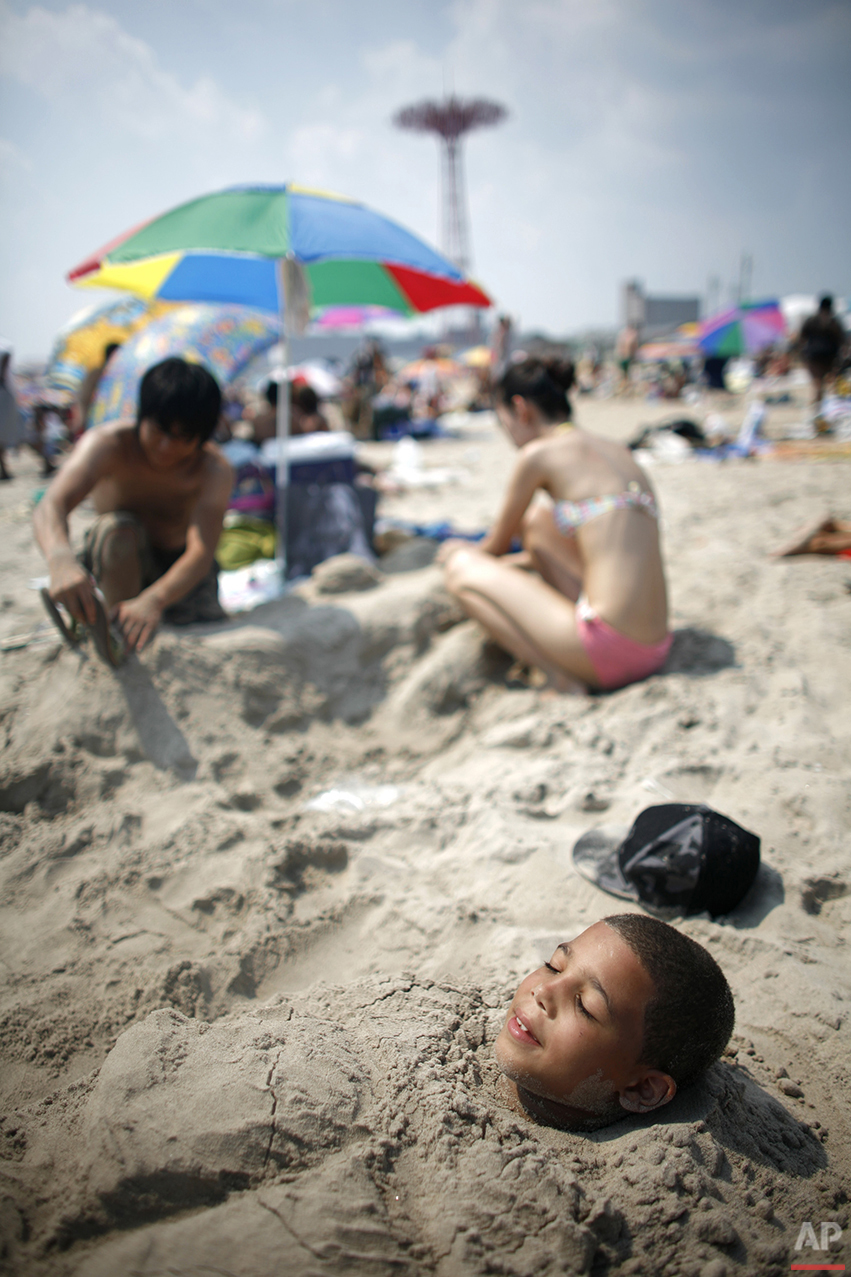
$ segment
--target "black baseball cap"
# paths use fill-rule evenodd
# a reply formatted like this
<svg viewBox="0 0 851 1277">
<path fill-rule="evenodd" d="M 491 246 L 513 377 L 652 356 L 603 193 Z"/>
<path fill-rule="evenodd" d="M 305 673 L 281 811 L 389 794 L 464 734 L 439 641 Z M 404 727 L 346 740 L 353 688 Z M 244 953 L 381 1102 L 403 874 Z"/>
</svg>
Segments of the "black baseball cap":
<svg viewBox="0 0 851 1277">
<path fill-rule="evenodd" d="M 730 911 L 742 900 L 755 879 L 760 861 L 760 839 L 731 819 L 703 805 L 669 803 L 646 808 L 638 816 L 627 833 L 623 827 L 604 826 L 587 832 L 576 843 L 571 854 L 578 872 L 608 893 L 638 902 L 649 910 L 686 915 L 708 911 L 713 917 Z"/>
</svg>

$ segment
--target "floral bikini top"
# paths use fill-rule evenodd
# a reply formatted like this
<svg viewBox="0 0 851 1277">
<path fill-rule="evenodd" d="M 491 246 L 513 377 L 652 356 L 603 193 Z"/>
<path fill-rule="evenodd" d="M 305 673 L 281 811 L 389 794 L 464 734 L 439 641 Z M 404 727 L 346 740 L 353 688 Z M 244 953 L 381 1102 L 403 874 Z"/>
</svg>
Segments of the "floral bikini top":
<svg viewBox="0 0 851 1277">
<path fill-rule="evenodd" d="M 625 491 L 613 494 L 605 494 L 574 502 L 570 501 L 559 501 L 554 504 L 554 518 L 559 531 L 566 535 L 570 535 L 576 530 L 594 518 L 614 510 L 627 509 L 640 509 L 658 521 L 658 510 L 653 495 L 641 489 L 637 481 L 631 481 Z"/>
</svg>

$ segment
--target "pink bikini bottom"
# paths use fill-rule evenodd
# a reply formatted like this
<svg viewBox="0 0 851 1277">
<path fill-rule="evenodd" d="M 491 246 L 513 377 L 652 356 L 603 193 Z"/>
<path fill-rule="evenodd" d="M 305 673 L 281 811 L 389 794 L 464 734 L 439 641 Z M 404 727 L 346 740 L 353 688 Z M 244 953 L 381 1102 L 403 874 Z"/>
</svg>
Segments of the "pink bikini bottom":
<svg viewBox="0 0 851 1277">
<path fill-rule="evenodd" d="M 579 638 L 596 672 L 600 686 L 605 689 L 615 689 L 640 680 L 659 670 L 667 658 L 674 637 L 669 633 L 661 642 L 651 644 L 639 643 L 621 634 L 600 618 L 583 595 L 576 605 L 576 622 Z"/>
</svg>

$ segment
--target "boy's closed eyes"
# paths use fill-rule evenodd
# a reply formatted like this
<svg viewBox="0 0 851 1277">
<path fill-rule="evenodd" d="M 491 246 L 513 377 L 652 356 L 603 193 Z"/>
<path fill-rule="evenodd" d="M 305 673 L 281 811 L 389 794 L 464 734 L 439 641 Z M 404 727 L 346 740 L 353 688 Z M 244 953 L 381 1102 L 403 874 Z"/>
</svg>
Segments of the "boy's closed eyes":
<svg viewBox="0 0 851 1277">
<path fill-rule="evenodd" d="M 496 1043 L 497 1060 L 523 1106 L 537 1116 L 568 1126 L 601 1125 L 629 1112 L 648 1113 L 671 1101 L 680 1085 L 717 1058 L 729 1038 L 733 1023 L 732 999 L 722 973 L 706 950 L 668 925 L 641 915 L 620 915 L 595 924 L 570 943 L 560 944 L 550 960 L 520 984 Z M 713 1028 L 695 1050 L 681 1050 L 681 1037 L 692 1033 L 694 1013 L 702 1013 Z M 683 1001 L 691 1004 L 684 1014 Z"/>
</svg>

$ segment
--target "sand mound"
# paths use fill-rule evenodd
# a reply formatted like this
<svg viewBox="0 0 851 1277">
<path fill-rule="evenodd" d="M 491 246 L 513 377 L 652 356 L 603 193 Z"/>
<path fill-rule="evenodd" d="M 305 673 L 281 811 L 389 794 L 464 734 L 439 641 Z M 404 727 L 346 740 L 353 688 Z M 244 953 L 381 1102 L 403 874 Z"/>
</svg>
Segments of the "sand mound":
<svg viewBox="0 0 851 1277">
<path fill-rule="evenodd" d="M 531 1274 L 577 1272 L 630 1261 L 627 1271 L 679 1271 L 708 1254 L 755 1261 L 750 1271 L 767 1270 L 786 1255 L 780 1232 L 790 1212 L 812 1209 L 812 1192 L 791 1201 L 783 1191 L 791 1179 L 805 1184 L 828 1160 L 816 1134 L 763 1093 L 744 1070 L 728 1064 L 716 1067 L 700 1086 L 681 1094 L 655 1128 L 632 1119 L 591 1137 L 541 1129 L 508 1109 L 490 1049 L 501 1019 L 505 991 L 456 988 L 411 976 L 359 981 L 344 989 L 321 987 L 207 1025 L 170 1010 L 157 1011 L 122 1035 L 96 1076 L 21 1114 L 17 1135 L 28 1147 L 19 1171 L 28 1178 L 47 1165 L 61 1166 L 39 1208 L 43 1247 L 78 1244 L 73 1271 L 92 1277 L 112 1274 L 223 1271 L 258 1277 L 286 1271 L 294 1274 L 408 1271 Z M 89 1239 L 117 1230 L 125 1233 L 94 1247 Z"/>
</svg>

